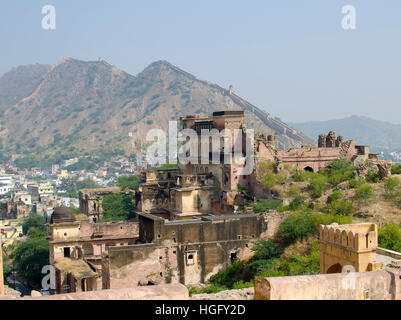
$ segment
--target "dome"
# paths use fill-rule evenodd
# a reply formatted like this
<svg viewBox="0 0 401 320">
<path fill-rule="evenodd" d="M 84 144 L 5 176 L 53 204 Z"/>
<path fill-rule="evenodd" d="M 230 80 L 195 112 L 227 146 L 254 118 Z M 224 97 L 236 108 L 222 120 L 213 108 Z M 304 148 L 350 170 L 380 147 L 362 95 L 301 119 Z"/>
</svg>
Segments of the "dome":
<svg viewBox="0 0 401 320">
<path fill-rule="evenodd" d="M 64 206 L 60 206 L 62 207 L 56 207 L 53 212 L 51 216 L 50 223 L 52 224 L 65 223 L 74 222 L 76 221 L 74 213 L 68 208 Z"/>
</svg>

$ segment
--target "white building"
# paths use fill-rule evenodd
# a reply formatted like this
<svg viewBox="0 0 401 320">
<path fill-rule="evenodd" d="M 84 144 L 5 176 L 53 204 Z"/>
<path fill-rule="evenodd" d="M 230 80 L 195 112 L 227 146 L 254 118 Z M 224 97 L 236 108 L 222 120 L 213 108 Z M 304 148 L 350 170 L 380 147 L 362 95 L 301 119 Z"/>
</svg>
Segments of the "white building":
<svg viewBox="0 0 401 320">
<path fill-rule="evenodd" d="M 0 195 L 3 195 L 10 191 L 13 187 L 13 178 L 10 176 L 0 176 Z"/>
</svg>

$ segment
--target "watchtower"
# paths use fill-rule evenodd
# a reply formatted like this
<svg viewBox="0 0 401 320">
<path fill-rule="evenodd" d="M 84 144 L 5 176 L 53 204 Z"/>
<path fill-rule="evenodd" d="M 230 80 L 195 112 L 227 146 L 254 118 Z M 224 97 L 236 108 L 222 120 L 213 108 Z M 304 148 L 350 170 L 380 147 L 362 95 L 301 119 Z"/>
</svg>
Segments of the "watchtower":
<svg viewBox="0 0 401 320">
<path fill-rule="evenodd" d="M 320 225 L 320 273 L 338 273 L 342 272 L 344 267 L 351 266 L 355 269 L 349 271 L 361 272 L 372 271 L 380 268 L 380 264 L 376 262 L 376 250 L 378 243 L 378 229 L 376 224 L 368 223 L 340 225 L 335 223 L 330 225 Z"/>
</svg>

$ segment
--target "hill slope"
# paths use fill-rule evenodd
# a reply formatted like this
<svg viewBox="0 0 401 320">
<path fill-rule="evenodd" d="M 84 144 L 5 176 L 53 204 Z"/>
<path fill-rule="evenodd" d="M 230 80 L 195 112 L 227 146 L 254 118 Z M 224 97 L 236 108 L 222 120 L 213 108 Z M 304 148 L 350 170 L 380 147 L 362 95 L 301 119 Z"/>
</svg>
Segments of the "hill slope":
<svg viewBox="0 0 401 320">
<path fill-rule="evenodd" d="M 97 151 L 112 150 L 128 153 L 132 152 L 132 140 L 139 139 L 144 140 L 148 130 L 157 127 L 166 130 L 168 126 L 168 120 L 177 120 L 181 116 L 192 113 L 211 113 L 218 110 L 245 110 L 247 127 L 270 134 L 278 133 L 279 146 L 286 148 L 311 143 L 309 139 L 300 135 L 286 125 L 241 98 L 218 86 L 198 79 L 165 61 L 154 62 L 135 77 L 112 66 L 103 60 L 86 62 L 70 58 L 65 58 L 54 66 L 38 65 L 15 68 L 0 79 L 0 102 L 3 110 L 0 120 L 0 137 L 6 147 L 5 152 L 19 156 L 34 154 L 38 156 L 53 155 L 57 153 L 82 154 L 96 153 Z"/>
</svg>

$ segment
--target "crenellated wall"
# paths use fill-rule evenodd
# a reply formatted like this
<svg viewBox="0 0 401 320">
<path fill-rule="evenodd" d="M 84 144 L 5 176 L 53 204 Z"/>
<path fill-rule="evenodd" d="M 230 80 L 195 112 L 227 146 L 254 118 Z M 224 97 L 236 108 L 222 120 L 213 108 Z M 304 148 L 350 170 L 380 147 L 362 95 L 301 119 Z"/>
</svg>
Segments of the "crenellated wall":
<svg viewBox="0 0 401 320">
<path fill-rule="evenodd" d="M 372 271 L 376 265 L 376 250 L 378 243 L 377 239 L 378 235 L 377 225 L 369 223 L 341 225 L 336 224 L 328 225 L 320 225 L 319 233 L 320 233 L 320 273 L 334 273 L 341 272 L 345 266 L 352 266 L 358 272 Z"/>
</svg>

